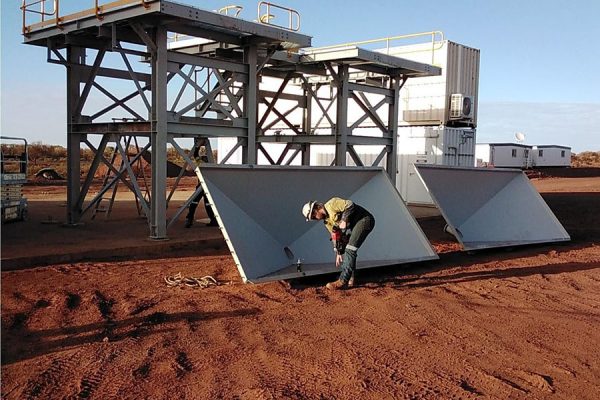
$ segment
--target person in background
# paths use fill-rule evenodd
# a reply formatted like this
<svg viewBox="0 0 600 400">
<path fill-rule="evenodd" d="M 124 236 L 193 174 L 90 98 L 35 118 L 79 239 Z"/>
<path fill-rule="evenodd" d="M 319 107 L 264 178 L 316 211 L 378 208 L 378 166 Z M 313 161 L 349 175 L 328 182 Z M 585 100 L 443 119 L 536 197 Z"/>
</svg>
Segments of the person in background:
<svg viewBox="0 0 600 400">
<path fill-rule="evenodd" d="M 204 198 L 204 203 L 209 222 L 206 226 L 218 226 L 218 224 L 214 213 L 210 205 L 204 190 L 201 189 L 198 193 L 192 200 L 189 206 L 187 215 L 185 221 L 185 227 L 189 228 L 193 225 L 195 212 L 202 198 Z M 197 164 L 209 162 L 208 156 L 205 152 L 210 151 L 207 138 L 196 138 L 192 149 L 193 157 L 196 160 Z M 204 147 L 205 150 L 203 155 L 200 155 L 200 147 Z M 198 189 L 201 185 L 199 180 L 196 189 Z"/>
</svg>

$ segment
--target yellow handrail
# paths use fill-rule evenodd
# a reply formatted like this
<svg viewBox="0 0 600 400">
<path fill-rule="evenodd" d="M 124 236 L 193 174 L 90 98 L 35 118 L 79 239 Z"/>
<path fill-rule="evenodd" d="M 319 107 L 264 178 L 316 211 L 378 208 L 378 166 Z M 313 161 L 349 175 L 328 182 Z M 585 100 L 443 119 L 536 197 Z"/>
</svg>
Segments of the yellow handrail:
<svg viewBox="0 0 600 400">
<path fill-rule="evenodd" d="M 425 36 L 431 36 L 432 63 L 433 63 L 434 51 L 442 48 L 444 40 L 445 40 L 443 32 L 436 30 L 437 31 L 422 32 L 374 39 L 327 46 L 312 48 L 309 50 L 331 50 L 331 49 L 369 44 L 384 42 L 386 43 L 386 54 L 389 54 L 390 48 L 390 42 L 398 40 L 415 38 Z M 419 50 L 413 50 L 403 51 L 406 53 L 428 51 L 431 49 L 421 49 Z M 436 36 L 438 37 L 436 41 Z"/>
<path fill-rule="evenodd" d="M 231 10 L 235 10 L 235 13 L 232 15 L 237 18 L 243 9 L 243 6 L 237 5 L 228 5 L 217 10 L 218 13 L 223 14 L 229 16 L 229 11 Z"/>
<path fill-rule="evenodd" d="M 298 31 L 300 28 L 300 15 L 298 11 L 294 9 L 277 5 L 276 4 L 264 1 L 260 1 L 258 4 L 258 12 L 257 21 L 262 24 L 271 25 L 286 29 L 293 31 Z M 288 13 L 288 26 L 275 24 L 270 21 L 276 17 L 271 13 L 271 8 L 287 11 Z M 264 13 L 260 10 L 265 9 Z"/>
<path fill-rule="evenodd" d="M 117 0 L 101 5 L 98 0 L 94 0 L 94 7 L 83 11 L 63 16 L 60 15 L 60 0 L 53 0 L 53 12 L 46 11 L 45 6 L 46 0 L 36 0 L 32 1 L 22 0 L 22 4 L 20 8 L 22 11 L 22 34 L 26 35 L 35 29 L 40 29 L 52 25 L 59 27 L 65 22 L 74 20 L 78 18 L 94 15 L 100 20 L 103 18 L 102 14 L 108 10 L 126 5 L 137 3 L 141 3 L 145 8 L 149 8 L 149 3 L 156 0 Z M 39 14 L 41 16 L 40 21 L 32 24 L 27 24 L 27 13 Z M 41 8 L 39 12 L 31 7 L 40 4 Z M 45 16 L 54 16 L 50 19 L 46 19 Z"/>
<path fill-rule="evenodd" d="M 28 32 L 26 24 L 26 13 L 28 12 L 41 15 L 40 16 L 42 24 L 47 16 L 58 15 L 59 0 L 53 0 L 53 12 L 46 12 L 45 6 L 46 0 L 37 0 L 27 4 L 26 0 L 22 0 L 22 4 L 20 8 L 22 11 L 22 31 L 24 35 L 27 31 Z M 40 4 L 40 10 L 29 9 L 29 7 L 36 6 L 34 5 Z"/>
</svg>

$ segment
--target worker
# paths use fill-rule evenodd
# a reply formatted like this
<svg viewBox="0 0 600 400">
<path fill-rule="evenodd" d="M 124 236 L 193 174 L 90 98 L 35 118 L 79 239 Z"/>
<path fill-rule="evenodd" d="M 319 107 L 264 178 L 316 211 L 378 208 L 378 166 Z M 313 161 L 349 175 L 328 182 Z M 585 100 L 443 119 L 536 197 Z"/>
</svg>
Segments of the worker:
<svg viewBox="0 0 600 400">
<path fill-rule="evenodd" d="M 303 206 L 302 213 L 306 220 L 322 220 L 330 233 L 336 255 L 336 267 L 341 267 L 341 273 L 337 281 L 326 284 L 327 289 L 339 290 L 354 286 L 357 254 L 358 250 L 375 226 L 375 219 L 371 213 L 359 205 L 347 200 L 338 197 L 334 197 L 323 204 L 317 201 L 310 201 Z"/>
<path fill-rule="evenodd" d="M 218 224 L 214 213 L 210 205 L 207 196 L 202 188 L 192 200 L 189 206 L 186 218 L 185 227 L 189 228 L 193 225 L 195 212 L 201 199 L 204 197 L 204 203 L 207 215 L 209 218 L 209 222 L 206 226 L 218 226 Z M 205 154 L 200 156 L 200 147 L 205 146 L 205 152 L 210 150 L 210 146 L 207 138 L 196 138 L 194 142 L 194 146 L 192 150 L 194 159 L 196 160 L 198 164 L 203 162 L 205 163 L 209 162 L 208 156 Z M 202 186 L 201 185 L 199 180 L 196 189 Z"/>
</svg>

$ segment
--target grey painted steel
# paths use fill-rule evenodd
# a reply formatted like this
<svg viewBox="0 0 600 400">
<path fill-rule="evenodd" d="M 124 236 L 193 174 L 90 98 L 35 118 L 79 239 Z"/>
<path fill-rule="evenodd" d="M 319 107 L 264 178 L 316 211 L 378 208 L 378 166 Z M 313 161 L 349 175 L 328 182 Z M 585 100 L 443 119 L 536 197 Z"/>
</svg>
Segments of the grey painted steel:
<svg viewBox="0 0 600 400">
<path fill-rule="evenodd" d="M 79 221 L 81 214 L 81 209 L 78 205 L 81 191 L 80 178 L 81 167 L 80 164 L 81 153 L 80 144 L 82 135 L 74 132 L 74 123 L 77 117 L 76 109 L 81 97 L 80 98 L 81 69 L 74 66 L 67 68 L 67 224 L 75 224 Z M 80 64 L 85 57 L 85 49 L 78 47 L 70 47 L 67 51 L 67 59 L 74 64 Z"/>
<path fill-rule="evenodd" d="M 300 60 L 306 64 L 332 61 L 349 65 L 357 68 L 366 70 L 368 64 L 375 66 L 383 67 L 395 70 L 408 77 L 421 76 L 432 76 L 441 74 L 441 68 L 431 65 L 408 60 L 398 57 L 391 56 L 353 46 L 324 50 L 313 49 L 315 50 L 307 49 L 303 50 L 303 55 Z"/>
<path fill-rule="evenodd" d="M 155 88 L 152 92 L 152 132 L 151 137 L 152 155 L 152 192 L 151 196 L 150 237 L 154 239 L 165 239 L 167 222 L 166 215 L 166 185 L 167 135 L 167 66 L 168 62 L 167 45 L 167 30 L 160 25 L 154 32 L 154 41 L 157 49 L 152 56 L 152 65 L 153 87 Z"/>
<path fill-rule="evenodd" d="M 200 167 L 200 178 L 243 280 L 247 282 L 261 282 L 340 271 L 334 266 L 334 254 L 328 233 L 322 222 L 305 220 L 301 214 L 302 205 L 308 200 L 315 199 L 325 201 L 334 196 L 351 199 L 371 211 L 376 218 L 376 226 L 359 251 L 358 268 L 365 268 L 397 264 L 438 258 L 418 225 L 404 204 L 398 193 L 383 170 L 379 168 L 352 168 L 209 166 Z M 298 258 L 302 264 L 302 272 L 297 272 L 296 265 Z M 286 254 L 286 246 L 291 253 Z"/>
<path fill-rule="evenodd" d="M 248 65 L 248 82 L 244 96 L 244 116 L 247 120 L 247 141 L 243 146 L 243 159 L 245 164 L 256 164 L 257 160 L 256 136 L 258 117 L 258 100 L 257 96 L 258 92 L 257 67 L 257 46 L 249 46 L 245 51 L 244 55 L 245 61 Z"/>
<path fill-rule="evenodd" d="M 472 250 L 547 242 L 568 241 L 570 237 L 553 213 L 522 171 L 514 169 L 501 169 L 467 168 L 427 165 L 415 165 L 421 179 L 449 225 L 456 233 L 456 237 L 466 250 Z"/>
<path fill-rule="evenodd" d="M 311 45 L 311 37 L 284 29 L 245 20 L 201 9 L 197 7 L 163 0 L 159 1 L 147 1 L 144 5 L 139 2 L 112 9 L 102 15 L 104 19 L 100 20 L 93 14 L 77 19 L 63 22 L 60 27 L 52 25 L 30 32 L 24 39 L 24 43 L 46 46 L 46 39 L 86 29 L 92 30 L 96 27 L 96 36 L 98 27 L 106 27 L 111 23 L 120 22 L 126 20 L 132 21 L 150 17 L 158 17 L 167 22 L 166 28 L 169 30 L 231 43 L 236 42 L 241 43 L 244 38 L 252 38 L 256 43 L 258 38 L 262 43 L 281 42 L 287 47 L 306 47 Z"/>
<path fill-rule="evenodd" d="M 347 138 L 348 136 L 348 100 L 349 96 L 348 83 L 348 75 L 349 67 L 346 65 L 339 65 L 337 72 L 337 79 L 334 81 L 337 86 L 337 99 L 336 103 L 337 111 L 336 113 L 337 119 L 335 127 L 336 142 L 335 159 L 336 166 L 346 166 L 346 155 L 348 144 Z"/>
<path fill-rule="evenodd" d="M 266 40 L 284 42 L 296 47 L 306 47 L 311 45 L 311 37 L 284 29 L 275 27 L 272 25 L 261 24 L 214 12 L 203 10 L 199 8 L 166 1 L 161 1 L 161 12 L 168 15 L 180 17 L 185 21 L 191 20 L 194 22 L 194 26 L 198 26 L 208 30 L 224 33 L 233 36 L 243 37 L 252 36 L 263 38 Z"/>
<path fill-rule="evenodd" d="M 390 80 L 389 85 L 393 93 L 394 101 L 389 104 L 388 111 L 388 125 L 389 131 L 388 136 L 391 137 L 392 143 L 387 148 L 386 170 L 392 182 L 396 182 L 397 170 L 397 153 L 398 131 L 399 105 L 399 96 L 401 85 L 400 79 L 395 78 Z M 377 165 L 378 162 L 374 164 Z"/>
</svg>

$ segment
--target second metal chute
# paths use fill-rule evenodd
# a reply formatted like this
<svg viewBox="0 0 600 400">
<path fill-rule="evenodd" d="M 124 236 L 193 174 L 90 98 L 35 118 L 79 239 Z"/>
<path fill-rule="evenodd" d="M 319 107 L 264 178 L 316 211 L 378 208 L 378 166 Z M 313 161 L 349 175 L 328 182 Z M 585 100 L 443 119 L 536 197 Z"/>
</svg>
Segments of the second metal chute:
<svg viewBox="0 0 600 400">
<path fill-rule="evenodd" d="M 415 165 L 422 180 L 447 222 L 451 231 L 466 250 L 470 250 L 571 240 L 568 234 L 539 194 L 520 169 L 503 169 L 467 168 L 425 165 Z"/>
</svg>

